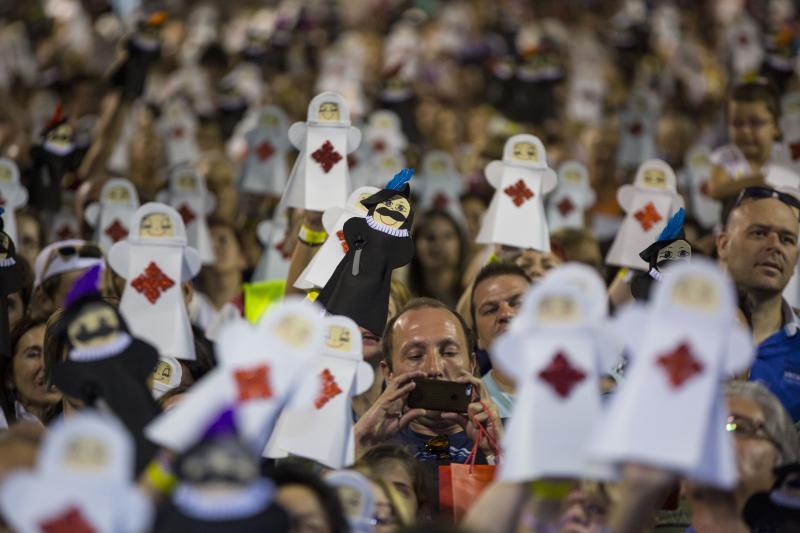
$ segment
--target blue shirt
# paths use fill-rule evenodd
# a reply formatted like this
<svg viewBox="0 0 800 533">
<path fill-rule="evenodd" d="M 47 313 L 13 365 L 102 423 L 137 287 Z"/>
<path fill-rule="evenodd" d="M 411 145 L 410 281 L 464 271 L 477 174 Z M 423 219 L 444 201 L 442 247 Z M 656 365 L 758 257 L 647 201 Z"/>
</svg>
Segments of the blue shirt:
<svg viewBox="0 0 800 533">
<path fill-rule="evenodd" d="M 399 444 L 404 447 L 419 461 L 438 461 L 438 456 L 430 453 L 426 451 L 426 443 L 433 437 L 416 433 L 407 426 L 401 430 L 391 439 L 393 443 Z M 466 432 L 462 431 L 448 436 L 450 457 L 451 463 L 464 463 L 469 455 L 473 447 L 473 441 L 467 436 Z M 478 448 L 476 464 L 488 464 L 484 455 Z"/>
<path fill-rule="evenodd" d="M 783 308 L 784 326 L 778 331 L 758 345 L 756 357 L 751 369 L 749 380 L 762 382 L 770 391 L 778 397 L 789 413 L 794 422 L 800 421 L 800 333 L 800 321 L 789 305 L 784 302 Z"/>
</svg>

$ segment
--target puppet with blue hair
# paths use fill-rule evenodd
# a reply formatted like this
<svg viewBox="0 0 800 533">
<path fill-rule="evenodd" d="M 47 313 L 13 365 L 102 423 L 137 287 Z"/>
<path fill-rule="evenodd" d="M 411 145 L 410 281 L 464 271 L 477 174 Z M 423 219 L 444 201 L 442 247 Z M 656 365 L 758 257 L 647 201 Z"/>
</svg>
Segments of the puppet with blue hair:
<svg viewBox="0 0 800 533">
<path fill-rule="evenodd" d="M 377 336 L 381 336 L 387 319 L 392 271 L 409 263 L 415 253 L 410 231 L 413 221 L 413 212 L 409 202 L 410 188 L 408 183 L 413 175 L 413 169 L 407 168 L 402 170 L 381 190 L 361 202 L 368 209 L 366 218 L 354 217 L 345 223 L 343 229 L 347 252 L 316 299 L 330 314 L 347 316 Z"/>
<path fill-rule="evenodd" d="M 631 291 L 635 299 L 647 301 L 653 281 L 660 281 L 663 275 L 663 270 L 674 261 L 691 260 L 692 250 L 690 243 L 686 240 L 683 228 L 684 216 L 684 209 L 680 208 L 669 221 L 655 242 L 638 254 L 644 261 L 648 262 L 649 268 L 647 273 L 639 272 L 635 274 L 631 283 Z"/>
</svg>

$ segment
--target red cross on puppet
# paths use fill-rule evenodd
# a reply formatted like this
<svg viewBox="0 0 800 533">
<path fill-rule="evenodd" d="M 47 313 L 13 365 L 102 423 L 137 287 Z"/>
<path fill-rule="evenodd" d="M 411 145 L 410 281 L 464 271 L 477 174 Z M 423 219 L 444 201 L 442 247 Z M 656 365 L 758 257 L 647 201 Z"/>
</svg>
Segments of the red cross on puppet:
<svg viewBox="0 0 800 533">
<path fill-rule="evenodd" d="M 519 207 L 525 203 L 528 200 L 534 197 L 534 193 L 526 185 L 521 179 L 512 185 L 504 189 L 504 193 L 510 196 L 515 206 Z"/>
<path fill-rule="evenodd" d="M 320 409 L 334 397 L 343 392 L 339 386 L 330 370 L 326 368 L 321 374 L 322 383 L 322 387 L 318 396 L 315 401 L 315 408 Z"/>
<path fill-rule="evenodd" d="M 586 378 L 586 374 L 579 369 L 573 366 L 562 352 L 558 352 L 553 358 L 546 368 L 539 372 L 538 377 L 547 383 L 555 392 L 560 398 L 567 398 L 575 386 Z"/>
<path fill-rule="evenodd" d="M 186 204 L 182 204 L 178 210 L 179 215 L 180 214 L 183 221 L 185 225 L 189 225 L 192 221 L 196 219 L 196 215 L 194 211 Z"/>
<path fill-rule="evenodd" d="M 336 151 L 330 140 L 326 140 L 321 147 L 312 153 L 312 157 L 322 168 L 325 173 L 328 173 L 338 162 L 342 160 L 342 155 Z"/>
<path fill-rule="evenodd" d="M 698 188 L 699 191 L 702 195 L 707 196 L 709 195 L 708 186 L 709 188 L 709 181 L 707 180 L 701 183 Z"/>
<path fill-rule="evenodd" d="M 641 123 L 637 121 L 637 122 L 632 123 L 629 127 L 629 131 L 632 135 L 637 136 L 641 134 L 643 129 L 643 127 Z"/>
<path fill-rule="evenodd" d="M 789 144 L 790 153 L 792 161 L 797 161 L 800 157 L 800 141 L 798 141 Z"/>
<path fill-rule="evenodd" d="M 131 282 L 131 286 L 138 292 L 142 294 L 151 304 L 155 304 L 163 292 L 174 286 L 175 282 L 163 273 L 156 263 L 151 261 L 142 274 L 137 277 Z"/>
<path fill-rule="evenodd" d="M 93 533 L 96 531 L 83 516 L 79 508 L 75 507 L 70 507 L 63 513 L 55 517 L 39 523 L 39 529 L 44 533 Z"/>
<path fill-rule="evenodd" d="M 64 224 L 57 230 L 56 234 L 60 240 L 65 240 L 77 238 L 77 234 L 69 224 Z"/>
<path fill-rule="evenodd" d="M 6 198 L 1 194 L 0 195 L 0 206 L 5 206 L 7 201 L 6 202 Z"/>
<path fill-rule="evenodd" d="M 268 399 L 272 397 L 273 393 L 270 382 L 270 368 L 265 363 L 248 369 L 234 370 L 234 377 L 238 391 L 238 402 L 245 402 L 256 399 Z"/>
<path fill-rule="evenodd" d="M 570 213 L 576 208 L 574 204 L 569 197 L 564 197 L 556 206 L 561 215 L 562 216 L 566 216 Z"/>
<path fill-rule="evenodd" d="M 336 231 L 336 235 L 340 242 L 343 252 L 346 253 L 349 251 L 349 247 L 346 241 L 343 230 Z"/>
<path fill-rule="evenodd" d="M 667 376 L 672 387 L 677 389 L 684 385 L 687 381 L 696 375 L 702 373 L 704 368 L 701 362 L 696 359 L 691 352 L 689 345 L 683 341 L 678 347 L 671 352 L 665 353 L 657 358 L 657 365 L 663 369 Z"/>
<path fill-rule="evenodd" d="M 256 146 L 255 153 L 261 162 L 263 162 L 270 158 L 274 153 L 274 149 L 269 141 L 265 141 Z"/>
<path fill-rule="evenodd" d="M 184 135 L 184 131 L 183 127 L 179 126 L 178 126 L 174 128 L 173 127 L 172 134 L 173 137 L 178 139 L 183 137 Z"/>
<path fill-rule="evenodd" d="M 115 243 L 127 237 L 129 232 L 127 228 L 121 223 L 119 219 L 114 219 L 113 223 L 111 224 L 105 229 L 104 234 L 108 236 Z"/>
<path fill-rule="evenodd" d="M 662 220 L 662 216 L 658 212 L 652 202 L 648 202 L 645 206 L 634 214 L 635 218 L 638 220 L 644 231 L 648 231 L 657 223 Z"/>
<path fill-rule="evenodd" d="M 434 197 L 432 203 L 435 209 L 445 209 L 449 205 L 450 201 L 449 197 L 443 192 L 439 191 Z"/>
<path fill-rule="evenodd" d="M 386 144 L 384 140 L 383 139 L 379 139 L 372 143 L 373 148 L 375 152 L 382 152 L 386 149 Z"/>
</svg>

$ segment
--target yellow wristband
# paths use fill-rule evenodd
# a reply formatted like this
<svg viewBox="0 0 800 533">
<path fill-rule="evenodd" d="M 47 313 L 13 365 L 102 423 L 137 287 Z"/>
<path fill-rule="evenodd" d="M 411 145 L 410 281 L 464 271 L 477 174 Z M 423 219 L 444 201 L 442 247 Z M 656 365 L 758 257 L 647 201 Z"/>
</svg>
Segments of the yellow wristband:
<svg viewBox="0 0 800 533">
<path fill-rule="evenodd" d="M 552 480 L 538 480 L 531 482 L 530 487 L 532 495 L 541 499 L 561 500 L 567 497 L 572 488 L 574 483 L 570 481 Z"/>
<path fill-rule="evenodd" d="M 168 494 L 172 491 L 177 483 L 177 479 L 175 475 L 165 470 L 158 459 L 151 461 L 146 470 L 146 478 L 150 483 L 150 484 L 163 493 Z"/>
<path fill-rule="evenodd" d="M 323 230 L 319 231 L 312 230 L 306 226 L 302 225 L 299 231 L 298 235 L 298 239 L 303 243 L 309 245 L 321 245 L 327 238 L 327 232 Z"/>
</svg>

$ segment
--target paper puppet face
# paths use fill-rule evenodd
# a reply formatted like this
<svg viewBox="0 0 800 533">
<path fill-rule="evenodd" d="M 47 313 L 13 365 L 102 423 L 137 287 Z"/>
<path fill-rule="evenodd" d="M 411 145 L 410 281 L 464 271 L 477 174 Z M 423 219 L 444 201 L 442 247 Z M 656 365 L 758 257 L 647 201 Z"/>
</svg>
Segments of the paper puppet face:
<svg viewBox="0 0 800 533">
<path fill-rule="evenodd" d="M 298 315 L 288 314 L 279 319 L 272 329 L 272 333 L 283 341 L 292 346 L 300 348 L 307 344 L 312 333 L 314 325 L 310 323 L 304 318 Z"/>
<path fill-rule="evenodd" d="M 538 160 L 538 154 L 537 147 L 533 143 L 525 142 L 518 142 L 513 145 L 513 159 L 517 160 L 537 162 Z"/>
<path fill-rule="evenodd" d="M 688 275 L 683 277 L 674 284 L 671 291 L 671 300 L 673 304 L 693 310 L 710 312 L 718 309 L 720 304 L 720 296 L 717 284 L 706 277 L 694 275 Z"/>
<path fill-rule="evenodd" d="M 508 139 L 505 144 L 503 156 L 504 160 L 539 168 L 543 168 L 547 166 L 546 152 L 543 144 L 536 136 L 528 134 L 518 134 Z"/>
<path fill-rule="evenodd" d="M 14 173 L 12 169 L 8 164 L 4 162 L 0 162 L 0 182 L 6 183 L 10 183 L 14 181 Z"/>
<path fill-rule="evenodd" d="M 272 113 L 265 112 L 260 115 L 259 123 L 263 127 L 270 128 L 274 127 L 278 125 L 278 118 Z"/>
<path fill-rule="evenodd" d="M 446 152 L 439 150 L 434 150 L 426 153 L 423 159 L 422 167 L 424 175 L 444 174 L 455 173 L 455 166 L 451 156 Z"/>
<path fill-rule="evenodd" d="M 575 186 L 588 184 L 588 175 L 586 167 L 581 163 L 574 161 L 567 161 L 559 167 L 559 180 L 565 184 Z"/>
<path fill-rule="evenodd" d="M 5 260 L 8 256 L 10 251 L 11 241 L 8 235 L 4 232 L 0 232 L 0 260 Z"/>
<path fill-rule="evenodd" d="M 72 126 L 67 123 L 63 123 L 49 131 L 46 135 L 45 140 L 49 148 L 56 150 L 67 150 L 72 146 L 74 133 Z"/>
<path fill-rule="evenodd" d="M 666 188 L 666 182 L 667 178 L 663 170 L 654 168 L 650 169 L 645 169 L 642 178 L 641 185 L 646 187 L 662 189 Z"/>
<path fill-rule="evenodd" d="M 537 312 L 537 318 L 539 322 L 554 324 L 566 324 L 578 322 L 580 319 L 580 306 L 575 300 L 567 295 L 556 295 L 546 296 L 539 301 Z"/>
<path fill-rule="evenodd" d="M 98 438 L 88 435 L 77 435 L 65 443 L 62 464 L 65 468 L 74 471 L 103 471 L 107 467 L 109 460 L 109 453 L 106 442 Z"/>
<path fill-rule="evenodd" d="M 187 173 L 181 173 L 176 179 L 175 185 L 177 190 L 181 192 L 195 192 L 197 188 L 197 181 L 194 175 Z"/>
<path fill-rule="evenodd" d="M 334 102 L 326 102 L 319 105 L 318 116 L 318 120 L 324 122 L 338 122 L 340 119 L 340 115 L 338 103 Z"/>
<path fill-rule="evenodd" d="M 670 166 L 663 161 L 656 159 L 651 159 L 641 164 L 637 172 L 634 182 L 635 186 L 650 189 L 675 191 L 676 185 L 676 180 L 674 172 Z"/>
<path fill-rule="evenodd" d="M 153 212 L 142 217 L 139 230 L 139 236 L 146 238 L 170 238 L 176 236 L 175 227 L 172 219 L 167 213 Z"/>
<path fill-rule="evenodd" d="M 656 261 L 656 265 L 672 261 L 678 261 L 689 260 L 691 257 L 691 246 L 686 240 L 677 240 L 676 241 L 659 250 Z"/>
<path fill-rule="evenodd" d="M 163 360 L 159 360 L 153 372 L 153 380 L 164 385 L 169 386 L 171 383 L 173 375 L 173 369 L 171 365 L 167 362 Z"/>
<path fill-rule="evenodd" d="M 366 187 L 361 187 L 352 192 L 348 198 L 346 206 L 350 209 L 353 209 L 365 214 L 369 211 L 366 206 L 361 202 L 381 190 L 376 187 L 364 186 Z"/>
<path fill-rule="evenodd" d="M 407 199 L 399 195 L 396 195 L 377 205 L 372 216 L 374 220 L 390 227 L 399 228 L 405 223 L 410 211 L 410 205 Z"/>
<path fill-rule="evenodd" d="M 106 304 L 98 302 L 87 306 L 72 320 L 67 329 L 67 336 L 71 345 L 77 348 L 82 348 L 106 345 L 115 339 L 120 332 L 120 322 L 115 310 Z"/>
<path fill-rule="evenodd" d="M 352 350 L 352 339 L 351 332 L 348 328 L 338 325 L 330 325 L 327 331 L 325 342 L 327 347 L 336 351 L 343 351 L 348 352 Z"/>
<path fill-rule="evenodd" d="M 446 163 L 441 159 L 435 159 L 430 162 L 429 168 L 431 172 L 437 174 L 444 173 L 447 168 Z"/>
</svg>

